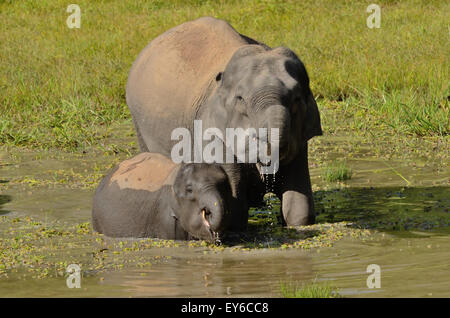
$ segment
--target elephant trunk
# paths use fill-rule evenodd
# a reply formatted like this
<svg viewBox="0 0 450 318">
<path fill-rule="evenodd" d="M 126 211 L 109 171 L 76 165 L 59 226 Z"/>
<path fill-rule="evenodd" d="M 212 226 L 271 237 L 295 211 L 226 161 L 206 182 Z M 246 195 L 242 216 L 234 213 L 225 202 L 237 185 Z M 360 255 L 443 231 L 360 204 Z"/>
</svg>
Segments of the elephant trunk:
<svg viewBox="0 0 450 318">
<path fill-rule="evenodd" d="M 283 158 L 287 156 L 287 153 L 289 149 L 289 136 L 291 128 L 290 126 L 291 118 L 290 113 L 287 107 L 280 105 L 272 105 L 265 110 L 264 116 L 264 120 L 261 127 L 267 128 L 268 155 L 270 155 L 274 150 L 278 150 L 279 157 L 278 160 L 283 160 Z"/>
</svg>

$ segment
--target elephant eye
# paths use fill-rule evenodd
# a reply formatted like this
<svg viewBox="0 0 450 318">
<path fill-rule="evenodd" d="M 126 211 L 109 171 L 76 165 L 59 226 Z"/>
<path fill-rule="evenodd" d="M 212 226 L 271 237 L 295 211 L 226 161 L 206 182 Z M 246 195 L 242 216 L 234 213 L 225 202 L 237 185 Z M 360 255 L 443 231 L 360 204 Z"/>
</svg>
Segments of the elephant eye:
<svg viewBox="0 0 450 318">
<path fill-rule="evenodd" d="M 186 188 L 186 192 L 189 194 L 193 193 L 192 192 L 192 186 L 191 185 L 187 185 Z"/>
<path fill-rule="evenodd" d="M 236 99 L 235 104 L 236 110 L 241 114 L 245 116 L 246 116 L 247 112 L 246 105 L 245 101 L 242 96 L 238 95 L 234 98 Z"/>
</svg>

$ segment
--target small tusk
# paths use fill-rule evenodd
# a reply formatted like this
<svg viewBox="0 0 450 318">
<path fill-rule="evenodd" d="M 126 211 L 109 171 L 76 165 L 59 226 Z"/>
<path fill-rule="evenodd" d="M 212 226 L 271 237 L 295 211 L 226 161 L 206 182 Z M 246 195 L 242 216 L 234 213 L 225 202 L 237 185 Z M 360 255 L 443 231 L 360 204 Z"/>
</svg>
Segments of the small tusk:
<svg viewBox="0 0 450 318">
<path fill-rule="evenodd" d="M 205 224 L 209 229 L 210 225 L 206 218 L 206 210 L 204 209 L 202 209 L 202 215 L 204 224 Z"/>
</svg>

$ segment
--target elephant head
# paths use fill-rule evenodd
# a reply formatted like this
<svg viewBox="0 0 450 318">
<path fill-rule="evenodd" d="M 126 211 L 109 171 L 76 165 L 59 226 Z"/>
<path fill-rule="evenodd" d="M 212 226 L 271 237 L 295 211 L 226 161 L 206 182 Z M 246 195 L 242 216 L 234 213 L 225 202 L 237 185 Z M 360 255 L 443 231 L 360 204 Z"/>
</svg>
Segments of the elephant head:
<svg viewBox="0 0 450 318">
<path fill-rule="evenodd" d="M 240 48 L 233 54 L 224 71 L 217 74 L 216 80 L 217 86 L 209 101 L 204 117 L 210 127 L 217 127 L 223 131 L 227 128 L 241 128 L 245 130 L 252 127 L 257 129 L 266 128 L 268 133 L 266 137 L 268 148 L 273 147 L 270 143 L 270 136 L 271 128 L 277 128 L 279 135 L 278 149 L 280 165 L 287 164 L 296 157 L 304 143 L 314 136 L 322 134 L 319 111 L 309 86 L 309 80 L 306 69 L 296 54 L 289 49 L 282 47 L 271 49 L 258 45 L 247 45 Z M 254 139 L 262 136 L 247 136 Z"/>
<path fill-rule="evenodd" d="M 229 208 L 232 197 L 231 190 L 228 178 L 223 168 L 218 165 L 188 163 L 181 166 L 177 174 L 174 182 L 173 189 L 177 203 L 177 207 L 174 212 L 176 217 L 185 231 L 197 238 L 207 240 L 218 240 L 223 232 L 229 224 L 230 220 L 230 213 Z"/>
</svg>

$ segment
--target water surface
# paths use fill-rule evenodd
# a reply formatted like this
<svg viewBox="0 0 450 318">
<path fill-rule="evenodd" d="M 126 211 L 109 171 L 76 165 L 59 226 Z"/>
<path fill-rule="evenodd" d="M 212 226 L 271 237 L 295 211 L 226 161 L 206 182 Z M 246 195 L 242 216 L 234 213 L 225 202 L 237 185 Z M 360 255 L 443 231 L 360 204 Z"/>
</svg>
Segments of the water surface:
<svg viewBox="0 0 450 318">
<path fill-rule="evenodd" d="M 147 249 L 131 256 L 151 260 L 151 265 L 95 272 L 83 272 L 82 289 L 70 289 L 66 287 L 66 278 L 57 275 L 36 279 L 21 275 L 20 270 L 0 279 L 0 297 L 62 297 L 150 296 L 167 297 L 276 297 L 280 296 L 280 282 L 307 282 L 313 280 L 320 283 L 328 283 L 338 288 L 340 294 L 349 297 L 450 297 L 450 280 L 449 185 L 450 175 L 447 164 L 438 159 L 428 160 L 417 157 L 391 159 L 381 158 L 373 154 L 373 148 L 366 144 L 353 148 L 355 144 L 344 138 L 336 137 L 314 145 L 311 157 L 311 174 L 319 222 L 332 222 L 350 221 L 354 227 L 375 229 L 374 234 L 364 239 L 347 237 L 334 243 L 332 247 L 325 247 L 309 249 L 253 248 L 246 250 L 235 250 L 231 247 L 212 252 L 200 247 L 189 248 L 185 246 Z M 104 156 L 100 154 L 60 154 L 55 152 L 5 151 L 0 154 L 0 216 L 11 218 L 31 216 L 44 224 L 56 222 L 68 226 L 90 221 L 93 192 L 100 176 L 116 163 L 131 155 L 123 153 L 115 156 Z M 347 164 L 353 169 L 353 178 L 344 183 L 326 183 L 322 177 L 323 165 L 342 156 L 342 151 L 347 152 Z M 378 264 L 381 268 L 381 289 L 369 289 L 366 284 L 368 274 L 365 270 L 369 264 Z M 64 253 L 53 255 L 63 261 L 76 254 L 83 258 L 93 257 L 69 247 Z M 251 216 L 264 218 L 268 211 L 254 210 Z M 6 236 L 8 228 L 2 227 L 0 231 Z M 272 213 L 277 214 L 277 201 Z"/>
</svg>

